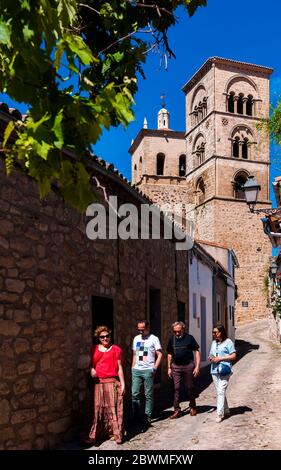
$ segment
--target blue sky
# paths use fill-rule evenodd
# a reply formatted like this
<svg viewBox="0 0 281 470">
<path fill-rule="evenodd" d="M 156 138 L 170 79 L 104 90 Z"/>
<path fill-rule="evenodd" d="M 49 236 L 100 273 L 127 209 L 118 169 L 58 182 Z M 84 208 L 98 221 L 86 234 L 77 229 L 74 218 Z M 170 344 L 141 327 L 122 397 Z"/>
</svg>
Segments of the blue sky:
<svg viewBox="0 0 281 470">
<path fill-rule="evenodd" d="M 271 97 L 275 102 L 281 93 L 281 67 L 280 46 L 281 32 L 280 28 L 281 2 L 275 1 L 267 4 L 260 0 L 208 0 L 208 6 L 197 11 L 193 17 L 189 18 L 182 8 L 178 10 L 179 23 L 171 29 L 169 35 L 172 48 L 176 55 L 176 59 L 170 59 L 167 70 L 160 66 L 160 56 L 151 53 L 145 66 L 146 80 L 140 79 L 139 84 L 139 90 L 135 98 L 135 121 L 130 124 L 127 129 L 120 128 L 105 131 L 101 139 L 94 148 L 95 153 L 107 161 L 112 162 L 129 180 L 131 176 L 130 156 L 128 152 L 131 141 L 135 137 L 142 126 L 144 117 L 147 117 L 149 128 L 156 128 L 156 121 L 157 113 L 161 106 L 160 96 L 164 91 L 166 95 L 166 106 L 169 110 L 171 115 L 171 128 L 175 130 L 184 130 L 185 122 L 185 110 L 184 95 L 181 89 L 183 85 L 203 63 L 208 57 L 217 56 L 269 66 L 274 68 L 274 73 L 271 80 Z M 272 146 L 272 155 L 275 161 L 281 152 L 281 148 Z M 280 169 L 272 168 L 272 177 L 281 172 L 281 163 Z M 19 106 L 20 111 L 25 111 L 24 107 Z"/>
<path fill-rule="evenodd" d="M 113 162 L 126 177 L 131 178 L 130 156 L 128 152 L 131 141 L 135 137 L 142 126 L 144 117 L 147 117 L 149 128 L 156 128 L 156 121 L 157 113 L 161 107 L 160 96 L 164 90 L 166 97 L 166 105 L 171 115 L 171 128 L 175 130 L 184 130 L 185 124 L 185 110 L 184 95 L 181 89 L 184 84 L 204 62 L 208 57 L 217 56 L 259 64 L 274 68 L 274 72 L 271 78 L 271 98 L 274 102 L 281 94 L 281 59 L 280 54 L 281 32 L 280 28 L 281 2 L 274 1 L 267 4 L 260 0 L 208 0 L 208 6 L 197 11 L 193 17 L 189 18 L 182 8 L 178 10 L 179 23 L 170 30 L 169 37 L 172 48 L 176 55 L 176 59 L 169 60 L 167 71 L 160 67 L 160 57 L 154 53 L 150 55 L 145 67 L 146 80 L 140 80 L 138 93 L 135 98 L 135 121 L 130 124 L 126 130 L 120 127 L 104 133 L 103 137 L 95 147 L 95 152 L 106 160 Z M 272 156 L 276 159 L 281 152 L 281 148 L 272 146 Z M 281 172 L 281 162 L 279 170 L 272 168 L 272 177 Z"/>
</svg>

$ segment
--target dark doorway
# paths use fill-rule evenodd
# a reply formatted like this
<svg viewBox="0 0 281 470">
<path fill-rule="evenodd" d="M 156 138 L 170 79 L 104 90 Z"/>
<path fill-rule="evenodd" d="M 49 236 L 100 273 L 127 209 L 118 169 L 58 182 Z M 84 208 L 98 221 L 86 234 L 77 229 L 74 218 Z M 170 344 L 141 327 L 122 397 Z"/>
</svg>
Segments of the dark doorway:
<svg viewBox="0 0 281 470">
<path fill-rule="evenodd" d="M 178 321 L 181 321 L 185 323 L 185 303 L 178 301 L 177 304 L 177 317 Z"/>
<path fill-rule="evenodd" d="M 152 334 L 156 335 L 159 339 L 161 344 L 161 290 L 159 289 L 149 288 L 149 312 L 150 330 Z M 161 383 L 161 367 L 159 367 L 156 374 L 155 378 L 154 383 Z"/>
<path fill-rule="evenodd" d="M 221 302 L 217 301 L 217 322 L 215 323 L 219 323 L 221 322 L 220 313 L 220 303 Z"/>
<path fill-rule="evenodd" d="M 200 299 L 200 308 L 201 328 L 201 360 L 204 361 L 206 360 L 206 355 L 207 357 L 206 350 L 206 343 L 207 331 L 207 327 L 206 302 L 206 297 L 201 296 Z"/>
<path fill-rule="evenodd" d="M 108 326 L 112 331 L 111 340 L 114 341 L 114 320 L 113 303 L 113 299 L 109 298 L 96 296 L 92 296 L 92 327 L 93 333 L 97 326 L 101 325 Z M 93 345 L 97 342 L 93 336 Z"/>
<path fill-rule="evenodd" d="M 224 324 L 223 322 L 226 332 L 228 332 L 228 323 L 229 325 L 228 318 L 228 314 L 227 305 L 225 305 Z"/>
</svg>

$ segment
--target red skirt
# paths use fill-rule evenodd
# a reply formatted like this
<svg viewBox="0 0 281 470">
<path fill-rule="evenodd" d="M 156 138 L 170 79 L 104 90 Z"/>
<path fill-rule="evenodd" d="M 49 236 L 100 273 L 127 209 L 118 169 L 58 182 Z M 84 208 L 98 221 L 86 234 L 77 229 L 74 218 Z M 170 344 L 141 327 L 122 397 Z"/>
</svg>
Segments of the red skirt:
<svg viewBox="0 0 281 470">
<path fill-rule="evenodd" d="M 119 443 L 122 442 L 124 434 L 123 411 L 123 397 L 121 393 L 121 386 L 119 381 L 114 378 L 109 378 L 105 379 L 97 379 L 100 381 L 94 385 L 93 390 L 94 414 L 93 423 L 89 435 L 90 440 L 97 442 L 112 438 Z"/>
</svg>

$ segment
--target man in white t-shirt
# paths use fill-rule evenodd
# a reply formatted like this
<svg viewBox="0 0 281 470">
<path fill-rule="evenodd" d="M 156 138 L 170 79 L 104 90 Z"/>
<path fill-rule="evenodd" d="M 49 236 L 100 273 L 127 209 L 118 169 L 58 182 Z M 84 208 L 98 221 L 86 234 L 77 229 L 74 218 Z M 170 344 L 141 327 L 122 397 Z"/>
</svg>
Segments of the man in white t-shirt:
<svg viewBox="0 0 281 470">
<path fill-rule="evenodd" d="M 162 360 L 162 351 L 159 339 L 154 335 L 150 333 L 149 326 L 149 322 L 146 320 L 141 320 L 137 323 L 137 327 L 139 334 L 133 339 L 132 384 L 132 398 L 133 414 L 135 419 L 140 419 L 141 393 L 141 387 L 144 386 L 145 402 L 145 417 L 147 422 L 150 424 L 153 410 L 153 384 L 154 376 Z"/>
</svg>

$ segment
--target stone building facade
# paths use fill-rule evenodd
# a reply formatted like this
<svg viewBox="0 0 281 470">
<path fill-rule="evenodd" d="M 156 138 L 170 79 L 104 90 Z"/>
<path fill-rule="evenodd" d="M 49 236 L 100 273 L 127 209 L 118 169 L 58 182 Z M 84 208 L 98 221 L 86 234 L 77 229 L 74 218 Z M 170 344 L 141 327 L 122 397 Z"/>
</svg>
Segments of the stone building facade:
<svg viewBox="0 0 281 470">
<path fill-rule="evenodd" d="M 12 176 L 7 177 L 1 160 L 0 183 L 0 427 L 0 449 L 38 449 L 51 448 L 60 442 L 70 440 L 83 426 L 85 417 L 89 412 L 89 389 L 87 384 L 93 328 L 98 324 L 106 324 L 112 327 L 115 342 L 124 349 L 126 379 L 129 399 L 132 337 L 136 334 L 136 322 L 141 318 L 148 318 L 151 323 L 152 331 L 159 336 L 164 348 L 170 335 L 170 324 L 178 318 L 180 305 L 180 319 L 188 319 L 188 285 L 187 252 L 176 252 L 174 240 L 89 240 L 86 235 L 86 225 L 89 221 L 89 217 L 81 216 L 63 202 L 54 192 L 44 200 L 40 201 L 35 183 L 29 178 L 16 172 Z M 128 183 L 112 166 L 92 158 L 88 163 L 91 172 L 107 190 L 108 195 L 117 195 L 119 203 L 127 202 L 139 206 L 150 201 Z M 163 361 L 161 383 L 165 384 L 167 380 L 166 361 Z M 100 202 L 107 205 L 100 195 Z"/>
<path fill-rule="evenodd" d="M 166 119 L 166 128 L 155 131 L 142 129 L 130 149 L 132 156 L 132 173 L 134 182 L 158 204 L 169 201 L 182 203 L 185 207 L 188 217 L 196 223 L 196 238 L 226 245 L 236 253 L 239 264 L 236 274 L 237 293 L 236 308 L 236 320 L 240 323 L 267 316 L 266 300 L 262 291 L 263 283 L 272 249 L 269 242 L 263 232 L 259 215 L 249 213 L 241 187 L 246 181 L 249 175 L 254 175 L 261 186 L 257 207 L 270 207 L 269 192 L 269 137 L 256 127 L 263 118 L 267 118 L 269 111 L 269 79 L 272 69 L 265 67 L 216 57 L 208 59 L 189 81 L 183 86 L 186 102 L 186 130 L 184 136 L 180 136 L 178 132 L 170 130 L 169 120 Z M 185 156 L 185 177 L 181 176 L 180 168 Z M 157 165 L 160 155 L 164 161 L 164 166 Z M 145 167 L 140 166 L 140 160 L 145 161 Z M 167 116 L 167 111 L 163 110 L 163 115 Z"/>
</svg>

